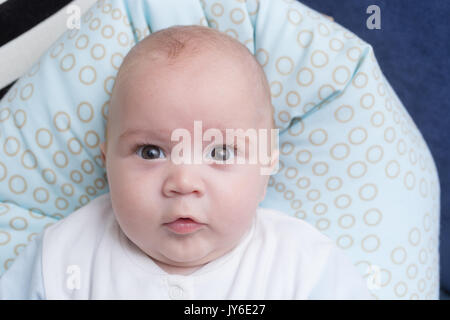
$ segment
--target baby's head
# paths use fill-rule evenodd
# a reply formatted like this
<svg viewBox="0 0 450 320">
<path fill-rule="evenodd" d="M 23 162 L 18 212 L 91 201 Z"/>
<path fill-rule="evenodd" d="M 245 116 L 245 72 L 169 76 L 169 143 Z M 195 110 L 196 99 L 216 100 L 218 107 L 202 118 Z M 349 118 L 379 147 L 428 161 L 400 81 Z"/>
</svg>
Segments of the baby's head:
<svg viewBox="0 0 450 320">
<path fill-rule="evenodd" d="M 278 151 L 270 137 L 270 129 L 275 129 L 269 87 L 262 68 L 245 46 L 227 35 L 211 28 L 196 26 L 176 26 L 153 33 L 135 46 L 125 58 L 116 78 L 110 103 L 105 143 L 101 145 L 102 158 L 105 163 L 113 209 L 120 227 L 129 239 L 169 273 L 187 274 L 233 249 L 250 228 L 258 205 L 264 198 L 269 176 L 260 172 L 263 167 L 269 170 L 277 165 Z M 232 145 L 226 141 L 226 129 L 260 132 L 266 130 L 269 136 L 264 142 L 272 160 L 267 164 L 248 161 L 250 150 L 249 143 L 263 145 L 247 136 L 244 149 L 236 139 Z M 195 151 L 199 145 L 205 161 L 174 163 L 174 154 L 191 155 L 187 147 L 178 153 L 181 142 Z M 181 217 L 189 217 L 202 225 L 188 233 L 170 228 L 167 224 Z M 220 130 L 223 134 L 223 143 L 203 137 L 208 128 Z M 174 139 L 172 134 L 181 129 L 191 137 Z M 238 158 L 248 160 L 241 163 L 234 161 Z"/>
</svg>

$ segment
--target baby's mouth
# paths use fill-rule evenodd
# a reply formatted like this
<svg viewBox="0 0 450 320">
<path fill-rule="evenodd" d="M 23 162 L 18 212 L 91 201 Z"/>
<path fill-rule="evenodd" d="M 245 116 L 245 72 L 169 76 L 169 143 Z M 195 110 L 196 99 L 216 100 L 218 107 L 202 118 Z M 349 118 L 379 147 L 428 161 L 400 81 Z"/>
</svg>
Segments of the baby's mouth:
<svg viewBox="0 0 450 320">
<path fill-rule="evenodd" d="M 204 224 L 196 222 L 196 221 L 191 218 L 179 218 L 169 223 L 165 223 L 164 226 L 165 226 L 171 231 L 177 234 L 187 234 L 192 233 L 200 229 Z"/>
<path fill-rule="evenodd" d="M 196 222 L 196 221 L 190 218 L 178 218 L 177 220 L 188 222 Z"/>
</svg>

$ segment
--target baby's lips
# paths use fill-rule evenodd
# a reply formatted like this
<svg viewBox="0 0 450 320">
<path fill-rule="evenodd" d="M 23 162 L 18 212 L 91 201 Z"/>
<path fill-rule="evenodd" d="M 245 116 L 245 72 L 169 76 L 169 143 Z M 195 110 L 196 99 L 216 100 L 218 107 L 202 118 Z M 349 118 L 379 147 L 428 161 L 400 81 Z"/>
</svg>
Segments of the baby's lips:
<svg viewBox="0 0 450 320">
<path fill-rule="evenodd" d="M 172 231 L 178 234 L 186 234 L 194 232 L 201 228 L 204 224 L 196 222 L 196 221 L 190 218 L 179 218 L 171 222 L 163 224 Z"/>
<path fill-rule="evenodd" d="M 177 222 L 192 223 L 198 223 L 198 222 L 190 218 L 179 218 L 173 221 L 174 222 L 179 221 Z"/>
<path fill-rule="evenodd" d="M 182 215 L 180 216 L 176 216 L 173 218 L 169 220 L 170 221 L 164 224 L 169 224 L 174 222 L 180 219 L 180 223 L 183 219 L 185 223 L 189 222 L 196 223 L 201 224 L 203 224 L 202 223 L 198 221 L 194 218 L 192 216 L 186 215 Z"/>
</svg>

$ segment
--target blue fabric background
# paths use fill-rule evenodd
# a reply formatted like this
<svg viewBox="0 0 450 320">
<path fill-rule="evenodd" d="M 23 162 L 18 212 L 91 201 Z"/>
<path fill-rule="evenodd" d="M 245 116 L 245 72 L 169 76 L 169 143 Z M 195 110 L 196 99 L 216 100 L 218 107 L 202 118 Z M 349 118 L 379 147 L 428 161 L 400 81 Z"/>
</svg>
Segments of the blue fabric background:
<svg viewBox="0 0 450 320">
<path fill-rule="evenodd" d="M 450 82 L 450 22 L 450 1 L 434 0 L 425 1 L 417 0 L 300 0 L 306 5 L 318 11 L 333 17 L 336 22 L 349 29 L 361 38 L 372 45 L 381 69 L 402 101 L 421 132 L 431 151 L 437 166 L 441 185 L 441 209 L 440 266 L 441 288 L 450 293 L 450 172 L 449 151 L 450 131 L 448 127 L 450 120 L 450 102 L 447 96 Z M 365 22 L 370 15 L 365 12 L 369 5 L 378 5 L 381 10 L 381 30 L 368 30 Z"/>
</svg>

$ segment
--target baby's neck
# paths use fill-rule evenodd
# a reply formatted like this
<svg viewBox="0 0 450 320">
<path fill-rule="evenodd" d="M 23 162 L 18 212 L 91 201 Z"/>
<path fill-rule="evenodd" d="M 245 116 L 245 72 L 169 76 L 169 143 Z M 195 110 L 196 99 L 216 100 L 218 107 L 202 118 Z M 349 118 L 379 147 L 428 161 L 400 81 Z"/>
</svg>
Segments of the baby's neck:
<svg viewBox="0 0 450 320">
<path fill-rule="evenodd" d="M 170 265 L 164 263 L 156 260 L 156 259 L 151 258 L 155 263 L 156 265 L 169 274 L 186 275 L 186 276 L 191 274 L 202 267 L 203 265 L 191 267 L 182 267 Z"/>
</svg>

